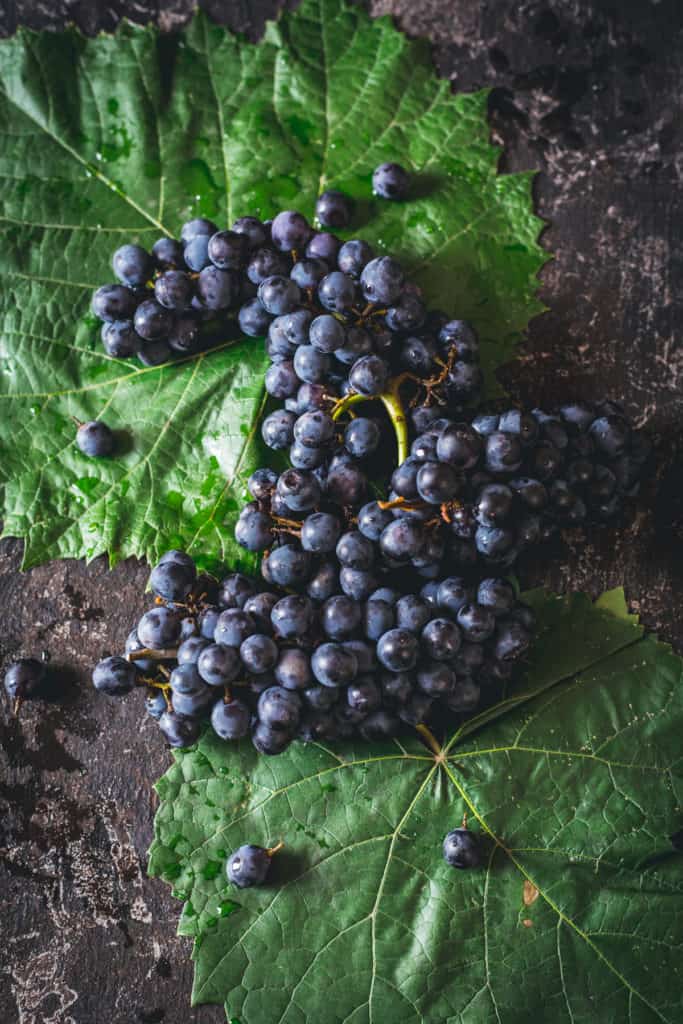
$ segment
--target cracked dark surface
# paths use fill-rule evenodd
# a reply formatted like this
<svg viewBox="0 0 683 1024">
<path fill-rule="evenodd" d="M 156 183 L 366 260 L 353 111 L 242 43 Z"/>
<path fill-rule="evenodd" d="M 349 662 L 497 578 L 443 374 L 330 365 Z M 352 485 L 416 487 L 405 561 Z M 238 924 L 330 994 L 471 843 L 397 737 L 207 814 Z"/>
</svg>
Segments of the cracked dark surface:
<svg viewBox="0 0 683 1024">
<path fill-rule="evenodd" d="M 505 145 L 501 170 L 539 169 L 536 190 L 539 213 L 548 220 L 543 243 L 557 255 L 542 273 L 542 296 L 550 311 L 532 324 L 524 349 L 501 375 L 514 397 L 525 401 L 610 393 L 655 434 L 658 456 L 657 480 L 648 485 L 629 529 L 559 542 L 552 559 L 523 567 L 523 582 L 593 592 L 622 583 L 646 625 L 683 650 L 683 628 L 677 612 L 683 592 L 683 461 L 680 424 L 683 360 L 675 329 L 683 313 L 680 289 L 683 149 L 680 108 L 683 11 L 675 0 L 562 0 L 540 3 L 523 0 L 373 0 L 372 13 L 392 13 L 404 31 L 431 39 L 437 68 L 460 90 L 492 85 L 491 114 L 493 136 Z M 98 658 L 121 647 L 132 622 L 143 607 L 147 568 L 130 560 L 109 573 L 105 563 L 58 562 L 20 574 L 20 544 L 8 540 L 0 543 L 0 669 L 16 655 L 50 652 L 54 682 L 45 702 L 26 706 L 17 722 L 1 704 L 3 767 L 0 776 L 0 876 L 4 954 L 0 974 L 1 1024 L 206 1024 L 225 1020 L 221 1007 L 188 1008 L 191 979 L 190 942 L 174 936 L 179 907 L 164 884 L 145 879 L 145 862 L 155 801 L 151 786 L 170 761 L 156 728 L 133 700 L 114 704 L 95 697 L 87 672 Z M 112 29 L 123 15 L 139 22 L 155 19 L 166 31 L 181 27 L 191 15 L 192 0 L 163 3 L 50 0 L 5 0 L 0 11 L 0 34 L 12 33 L 19 24 L 58 29 L 71 20 L 87 33 Z M 283 6 L 275 0 L 209 2 L 199 5 L 228 26 L 257 39 L 265 20 Z"/>
</svg>

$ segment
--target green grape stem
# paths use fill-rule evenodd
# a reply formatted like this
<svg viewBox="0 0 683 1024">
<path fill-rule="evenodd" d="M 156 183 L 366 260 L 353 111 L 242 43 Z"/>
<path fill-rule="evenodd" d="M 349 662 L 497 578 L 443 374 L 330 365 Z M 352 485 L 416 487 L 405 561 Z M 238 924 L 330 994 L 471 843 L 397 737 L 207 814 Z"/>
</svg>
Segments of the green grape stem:
<svg viewBox="0 0 683 1024">
<path fill-rule="evenodd" d="M 382 402 L 387 412 L 393 427 L 397 444 L 397 465 L 403 463 L 409 454 L 407 421 L 400 394 L 400 387 L 408 377 L 402 374 L 392 379 L 387 390 L 376 396 L 366 396 L 355 392 L 348 395 L 338 402 L 332 412 L 332 419 L 336 421 L 354 406 L 359 403 L 378 400 Z"/>
<path fill-rule="evenodd" d="M 443 748 L 431 731 L 425 724 L 421 723 L 415 727 L 422 740 L 436 756 L 439 759 L 443 759 L 444 755 Z"/>
<path fill-rule="evenodd" d="M 127 656 L 127 660 L 134 661 L 145 659 L 154 660 L 172 660 L 176 658 L 178 653 L 177 648 L 157 649 L 143 648 L 136 651 L 131 651 Z"/>
</svg>

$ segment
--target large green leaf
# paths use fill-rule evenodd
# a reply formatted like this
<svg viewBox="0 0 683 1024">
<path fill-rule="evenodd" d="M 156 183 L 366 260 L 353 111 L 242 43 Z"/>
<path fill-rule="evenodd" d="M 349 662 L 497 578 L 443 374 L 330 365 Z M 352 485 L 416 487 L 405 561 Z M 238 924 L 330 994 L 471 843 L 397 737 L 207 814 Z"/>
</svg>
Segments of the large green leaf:
<svg viewBox="0 0 683 1024">
<path fill-rule="evenodd" d="M 252 440 L 265 365 L 261 342 L 246 341 L 174 367 L 150 369 L 105 358 L 88 311 L 91 288 L 111 279 L 110 254 L 125 239 L 149 245 L 163 232 L 176 233 L 184 218 L 203 213 L 226 225 L 241 214 L 271 215 L 281 207 L 299 207 L 310 215 L 321 187 L 343 186 L 359 201 L 355 231 L 403 258 L 432 301 L 475 322 L 483 335 L 488 371 L 510 358 L 516 336 L 542 307 L 536 298 L 536 274 L 545 256 L 536 241 L 540 223 L 531 210 L 530 175 L 497 176 L 498 150 L 488 142 L 485 93 L 454 97 L 447 82 L 436 80 L 426 47 L 409 41 L 385 17 L 375 21 L 339 0 L 306 0 L 295 12 L 269 28 L 262 43 L 250 46 L 198 15 L 184 36 L 166 38 L 151 30 L 124 24 L 115 36 L 86 40 L 74 32 L 38 35 L 25 31 L 0 45 L 0 174 L 4 183 L 0 208 L 2 296 L 0 302 L 0 482 L 4 491 L 5 534 L 26 537 L 26 565 L 51 557 L 143 554 L 152 559 L 173 544 L 206 558 L 236 560 L 230 525 L 243 494 L 243 478 L 261 455 Z M 101 416 L 130 435 L 119 457 L 94 463 L 75 450 L 73 420 Z M 370 170 L 386 159 L 398 159 L 417 171 L 420 195 L 405 204 L 374 203 L 370 191 Z"/>
<path fill-rule="evenodd" d="M 436 757 L 419 742 L 329 750 L 295 744 L 285 756 L 259 759 L 247 746 L 236 750 L 207 734 L 194 749 L 176 754 L 175 764 L 156 786 L 161 798 L 149 871 L 173 882 L 175 895 L 185 901 L 179 932 L 195 937 L 194 1002 L 220 1002 L 244 1024 L 369 1024 L 391 1020 L 392 1024 L 513 1024 L 530 1020 L 594 1024 L 680 1022 L 683 1011 L 680 959 L 683 933 L 681 861 L 669 838 L 681 826 L 681 734 L 683 703 L 680 659 L 642 630 L 626 610 L 622 592 L 612 592 L 593 605 L 582 595 L 560 600 L 533 595 L 544 631 L 528 671 L 510 701 L 460 729 Z M 287 848 L 274 862 L 272 883 L 261 889 L 236 891 L 226 883 L 225 854 L 245 842 L 269 844 L 283 838 Z M 486 868 L 459 873 L 442 862 L 440 844 L 446 831 L 459 824 L 464 812 L 487 841 Z"/>
</svg>

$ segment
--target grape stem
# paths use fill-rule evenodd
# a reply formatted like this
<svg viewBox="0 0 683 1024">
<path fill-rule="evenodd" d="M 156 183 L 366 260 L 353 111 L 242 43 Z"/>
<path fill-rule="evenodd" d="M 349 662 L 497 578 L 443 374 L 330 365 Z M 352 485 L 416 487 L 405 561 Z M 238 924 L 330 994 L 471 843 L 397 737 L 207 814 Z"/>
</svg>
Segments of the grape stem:
<svg viewBox="0 0 683 1024">
<path fill-rule="evenodd" d="M 139 685 L 147 686 L 161 691 L 168 711 L 173 711 L 172 701 L 170 694 L 171 688 L 169 682 L 159 682 L 159 681 L 149 677 L 144 677 L 140 680 Z"/>
<path fill-rule="evenodd" d="M 421 738 L 437 757 L 440 757 L 444 754 L 442 748 L 438 741 L 429 728 L 421 723 L 415 727 Z"/>
<path fill-rule="evenodd" d="M 451 511 L 449 507 L 449 503 L 443 503 L 440 507 L 440 511 L 441 517 L 447 524 L 452 524 Z"/>
<path fill-rule="evenodd" d="M 441 371 L 437 375 L 427 379 L 418 379 L 418 382 L 425 392 L 424 400 L 426 405 L 430 405 L 434 400 L 439 404 L 444 404 L 443 398 L 433 394 L 434 390 L 444 383 L 452 369 L 457 358 L 457 349 L 451 348 L 448 355 L 446 363 L 439 359 L 435 360 L 437 364 L 441 367 Z"/>
<path fill-rule="evenodd" d="M 353 406 L 362 402 L 378 400 L 383 403 L 392 423 L 397 443 L 397 465 L 403 463 L 408 456 L 408 435 L 406 418 L 400 394 L 400 386 L 408 377 L 402 374 L 390 381 L 388 389 L 376 396 L 367 396 L 354 392 L 341 399 L 332 410 L 332 418 L 335 422 Z"/>
<path fill-rule="evenodd" d="M 301 526 L 301 522 L 287 518 L 271 515 L 272 520 L 278 529 L 291 532 L 300 533 Z"/>
<path fill-rule="evenodd" d="M 21 697 L 17 697 L 14 702 L 12 708 L 13 715 L 18 718 L 19 713 L 24 702 Z"/>
<path fill-rule="evenodd" d="M 267 848 L 266 852 L 270 858 L 275 855 L 283 849 L 285 844 L 281 839 L 274 847 Z"/>
<path fill-rule="evenodd" d="M 378 507 L 382 510 L 391 510 L 396 508 L 400 508 L 409 511 L 417 511 L 421 510 L 425 507 L 425 503 L 409 503 L 407 499 L 401 496 L 388 501 L 377 501 Z"/>
<path fill-rule="evenodd" d="M 399 376 L 392 381 L 388 390 L 380 396 L 394 428 L 397 442 L 398 454 L 398 465 L 402 464 L 409 455 L 407 423 L 399 391 L 403 378 Z"/>
<path fill-rule="evenodd" d="M 176 658 L 178 653 L 177 648 L 173 649 L 157 649 L 143 648 L 136 651 L 128 652 L 127 659 L 134 662 L 138 660 L 146 659 L 155 660 L 172 660 Z"/>
<path fill-rule="evenodd" d="M 351 406 L 364 401 L 370 401 L 371 399 L 353 391 L 340 400 L 336 400 L 336 403 L 331 413 L 332 419 L 335 421 L 345 414 Z"/>
<path fill-rule="evenodd" d="M 429 503 L 417 500 L 410 501 L 400 496 L 396 498 L 388 501 L 377 501 L 378 507 L 383 510 L 392 510 L 398 508 L 408 511 L 426 511 L 434 509 L 434 506 Z M 439 508 L 439 515 L 431 519 L 424 522 L 425 527 L 441 525 L 444 521 L 449 524 L 453 522 L 451 513 L 464 507 L 461 502 L 455 500 L 441 504 Z"/>
<path fill-rule="evenodd" d="M 165 693 L 170 689 L 170 684 L 167 682 L 161 682 L 150 677 L 141 677 L 139 684 L 161 690 Z"/>
<path fill-rule="evenodd" d="M 200 597 L 196 598 L 192 595 L 190 595 L 185 603 L 177 601 L 173 602 L 174 608 L 182 608 L 186 610 L 190 616 L 194 616 L 196 613 L 198 605 L 202 598 Z M 167 607 L 171 602 L 158 595 L 155 598 L 155 604 Z"/>
</svg>

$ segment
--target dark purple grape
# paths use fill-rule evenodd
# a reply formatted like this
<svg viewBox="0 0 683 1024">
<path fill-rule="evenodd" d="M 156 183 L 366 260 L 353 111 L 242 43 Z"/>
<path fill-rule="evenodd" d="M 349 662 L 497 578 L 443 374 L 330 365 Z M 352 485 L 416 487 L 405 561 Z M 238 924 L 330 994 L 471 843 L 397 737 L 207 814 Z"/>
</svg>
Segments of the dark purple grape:
<svg viewBox="0 0 683 1024">
<path fill-rule="evenodd" d="M 408 193 L 410 184 L 410 175 L 402 166 L 396 163 L 387 162 L 379 165 L 374 171 L 372 177 L 372 189 L 374 194 L 382 198 L 395 201 L 405 199 Z"/>
<path fill-rule="evenodd" d="M 112 259 L 112 266 L 116 277 L 122 284 L 130 288 L 142 287 L 150 280 L 153 270 L 153 261 L 148 252 L 140 246 L 133 244 L 125 244 L 116 250 Z"/>
<path fill-rule="evenodd" d="M 399 672 L 408 671 L 416 666 L 418 655 L 418 641 L 414 634 L 405 629 L 395 628 L 384 634 L 377 643 L 377 657 L 384 667 L 391 672 Z"/>
<path fill-rule="evenodd" d="M 258 287 L 258 298 L 266 311 L 274 316 L 278 316 L 293 312 L 301 301 L 301 292 L 295 281 L 290 278 L 279 275 L 274 275 L 262 280 Z"/>
<path fill-rule="evenodd" d="M 342 272 L 355 278 L 359 278 L 364 268 L 374 256 L 374 252 L 369 244 L 363 240 L 353 239 L 342 244 L 337 257 L 337 266 Z"/>
<path fill-rule="evenodd" d="M 243 304 L 240 309 L 238 315 L 238 320 L 241 331 L 245 334 L 251 337 L 263 337 L 267 334 L 273 318 L 271 314 L 266 310 L 258 298 L 256 297 Z"/>
<path fill-rule="evenodd" d="M 155 298 L 160 304 L 168 309 L 182 311 L 189 307 L 193 292 L 192 282 L 188 274 L 181 270 L 168 270 L 159 275 L 155 281 L 154 290 Z"/>
<path fill-rule="evenodd" d="M 313 235 L 307 245 L 306 250 L 306 255 L 312 258 L 323 259 L 331 268 L 336 262 L 338 253 L 342 242 L 335 235 L 325 232 L 321 232 Z"/>
<path fill-rule="evenodd" d="M 329 267 L 325 261 L 319 259 L 307 257 L 296 262 L 292 268 L 290 275 L 301 290 L 306 291 L 317 288 L 318 284 L 329 272 Z"/>
<path fill-rule="evenodd" d="M 246 234 L 228 230 L 216 232 L 210 239 L 208 245 L 208 256 L 212 263 L 221 270 L 233 269 L 238 270 L 242 269 L 248 259 L 249 240 Z"/>
<path fill-rule="evenodd" d="M 185 265 L 183 255 L 183 247 L 177 240 L 167 237 L 162 237 L 152 246 L 152 255 L 155 265 L 159 270 L 164 271 L 174 269 L 185 269 Z"/>
<path fill-rule="evenodd" d="M 96 290 L 92 299 L 92 310 L 95 316 L 101 320 L 109 322 L 128 319 L 134 314 L 137 303 L 134 291 L 122 285 L 104 285 Z"/>
<path fill-rule="evenodd" d="M 353 208 L 352 200 L 345 194 L 337 190 L 325 190 L 317 200 L 315 210 L 317 219 L 322 227 L 327 227 L 335 229 L 342 229 L 348 226 L 351 220 Z"/>
<path fill-rule="evenodd" d="M 357 300 L 357 290 L 353 279 L 340 271 L 333 271 L 324 277 L 318 287 L 318 299 L 324 308 L 333 312 L 344 314 L 351 311 Z"/>
<path fill-rule="evenodd" d="M 232 226 L 231 231 L 246 237 L 248 249 L 255 250 L 267 244 L 270 236 L 269 232 L 265 225 L 257 218 L 252 216 L 244 216 L 237 219 Z"/>
<path fill-rule="evenodd" d="M 252 255 L 247 267 L 247 276 L 250 281 L 257 286 L 271 276 L 285 276 L 289 273 L 290 265 L 283 254 L 270 248 L 260 248 Z"/>
<path fill-rule="evenodd" d="M 283 211 L 274 218 L 271 227 L 271 236 L 275 248 L 283 252 L 288 252 L 302 250 L 306 247 L 313 233 L 312 229 L 302 214 L 295 211 Z"/>
<path fill-rule="evenodd" d="M 397 300 L 401 292 L 405 281 L 403 269 L 395 260 L 387 256 L 372 259 L 364 268 L 361 274 L 360 281 L 365 299 L 369 302 L 388 306 Z"/>
<path fill-rule="evenodd" d="M 212 221 L 201 217 L 190 220 L 182 225 L 180 239 L 183 245 L 187 245 L 191 240 L 197 237 L 203 237 L 207 239 L 217 232 L 218 228 Z"/>
</svg>

